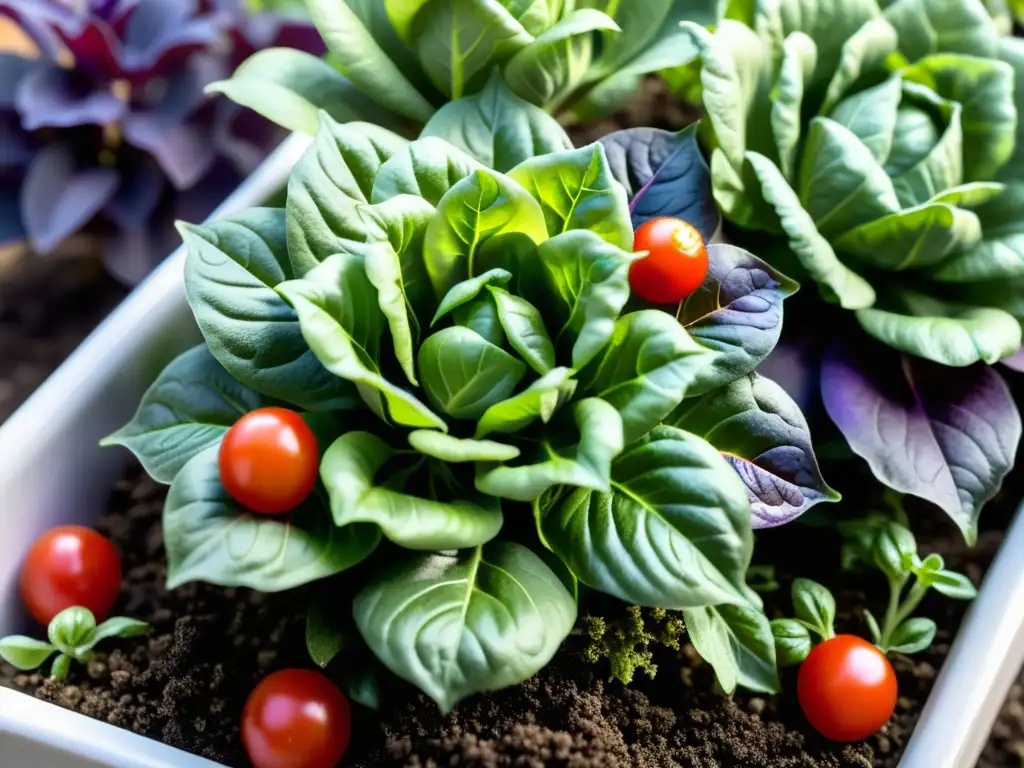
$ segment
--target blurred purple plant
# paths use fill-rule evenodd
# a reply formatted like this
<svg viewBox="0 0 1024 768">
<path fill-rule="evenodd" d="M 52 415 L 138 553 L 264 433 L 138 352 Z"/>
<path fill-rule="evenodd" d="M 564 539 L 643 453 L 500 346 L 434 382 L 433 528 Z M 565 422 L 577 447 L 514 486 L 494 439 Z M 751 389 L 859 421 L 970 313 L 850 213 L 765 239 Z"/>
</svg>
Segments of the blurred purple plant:
<svg viewBox="0 0 1024 768">
<path fill-rule="evenodd" d="M 48 253 L 85 226 L 103 236 L 105 265 L 117 278 L 133 284 L 143 277 L 178 241 L 172 225 L 176 219 L 202 221 L 284 135 L 276 126 L 221 98 L 207 99 L 203 86 L 227 76 L 253 51 L 269 46 L 291 46 L 316 54 L 324 53 L 321 37 L 307 20 L 271 13 L 249 14 L 239 0 L 0 0 L 0 14 L 12 17 L 40 48 L 35 60 L 0 52 L 0 244 L 26 236 L 34 251 Z"/>
</svg>

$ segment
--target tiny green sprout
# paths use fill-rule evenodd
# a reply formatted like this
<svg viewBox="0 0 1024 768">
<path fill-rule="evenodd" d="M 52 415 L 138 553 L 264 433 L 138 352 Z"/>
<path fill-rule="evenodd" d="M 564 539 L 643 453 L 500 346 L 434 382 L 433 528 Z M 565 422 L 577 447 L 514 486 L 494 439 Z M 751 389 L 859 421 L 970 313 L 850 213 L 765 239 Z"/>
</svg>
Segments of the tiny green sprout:
<svg viewBox="0 0 1024 768">
<path fill-rule="evenodd" d="M 91 659 L 94 646 L 103 639 L 114 637 L 129 637 L 147 634 L 150 628 L 148 623 L 124 617 L 113 617 L 97 625 L 93 613 L 86 608 L 75 606 L 61 611 L 50 622 L 47 633 L 49 642 L 45 642 L 21 635 L 13 635 L 0 639 L 0 658 L 20 670 L 27 671 L 39 668 L 49 658 L 57 652 L 51 666 L 51 676 L 63 680 L 69 672 L 72 659 L 84 664 Z"/>
</svg>

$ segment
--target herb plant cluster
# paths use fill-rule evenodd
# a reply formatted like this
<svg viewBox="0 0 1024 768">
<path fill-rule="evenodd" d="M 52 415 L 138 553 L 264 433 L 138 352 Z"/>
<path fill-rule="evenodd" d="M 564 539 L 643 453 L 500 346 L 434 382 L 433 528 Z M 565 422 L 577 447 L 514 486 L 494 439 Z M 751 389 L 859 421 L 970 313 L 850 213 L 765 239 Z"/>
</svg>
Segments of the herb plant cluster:
<svg viewBox="0 0 1024 768">
<path fill-rule="evenodd" d="M 49 0 L 1 0 L 0 13 L 14 18 L 36 43 L 38 57 L 0 54 L 0 246 L 27 240 L 35 251 L 48 254 L 85 227 L 102 237 L 104 263 L 119 278 L 134 283 L 175 246 L 174 219 L 202 219 L 249 173 L 283 134 L 272 125 L 222 99 L 206 99 L 203 86 L 228 75 L 243 58 L 267 45 L 294 45 L 317 54 L 324 48 L 309 19 L 266 13 L 252 16 L 238 0 L 90 0 L 73 4 Z"/>
<path fill-rule="evenodd" d="M 773 638 L 759 598 L 745 583 L 755 527 L 783 523 L 819 502 L 839 498 L 821 479 L 804 419 L 780 388 L 752 371 L 776 343 L 790 281 L 749 253 L 731 245 L 710 245 L 706 282 L 677 308 L 654 309 L 629 296 L 634 228 L 651 208 L 686 215 L 711 236 L 718 218 L 707 197 L 670 198 L 664 184 L 704 189 L 708 177 L 692 132 L 628 131 L 575 150 L 554 118 L 514 95 L 497 72 L 480 95 L 453 102 L 438 112 L 414 142 L 366 122 L 340 125 L 323 112 L 314 141 L 291 175 L 285 209 L 257 208 L 202 227 L 184 224 L 186 293 L 206 343 L 173 361 L 148 391 L 133 421 L 106 441 L 133 449 L 153 478 L 171 484 L 163 519 L 170 589 L 193 580 L 276 591 L 332 576 L 326 603 L 342 623 L 350 614 L 363 641 L 390 670 L 416 684 L 447 710 L 470 693 L 511 685 L 532 675 L 550 659 L 576 621 L 578 582 L 632 604 L 682 610 L 694 645 L 713 663 L 725 688 L 778 689 Z M 301 411 L 320 444 L 319 486 L 299 507 L 281 517 L 243 509 L 223 487 L 218 459 L 224 434 L 247 412 L 282 403 Z"/>
<path fill-rule="evenodd" d="M 851 313 L 821 367 L 821 389 L 825 407 L 855 452 L 866 459 L 877 477 L 896 491 L 918 495 L 944 508 L 971 542 L 981 506 L 995 494 L 1011 467 L 1021 435 L 1021 418 L 999 373 L 990 366 L 1017 353 L 1021 346 L 1024 228 L 1019 213 L 1024 196 L 1024 123 L 1018 115 L 1024 92 L 1024 46 L 1018 38 L 1004 37 L 980 0 L 898 0 L 880 5 L 873 0 L 825 3 L 808 0 L 762 0 L 709 32 L 693 24 L 684 24 L 701 50 L 700 89 L 707 114 L 699 131 L 710 161 L 714 195 L 741 242 L 751 231 L 775 236 L 765 258 L 797 279 L 814 280 L 824 301 Z"/>
</svg>

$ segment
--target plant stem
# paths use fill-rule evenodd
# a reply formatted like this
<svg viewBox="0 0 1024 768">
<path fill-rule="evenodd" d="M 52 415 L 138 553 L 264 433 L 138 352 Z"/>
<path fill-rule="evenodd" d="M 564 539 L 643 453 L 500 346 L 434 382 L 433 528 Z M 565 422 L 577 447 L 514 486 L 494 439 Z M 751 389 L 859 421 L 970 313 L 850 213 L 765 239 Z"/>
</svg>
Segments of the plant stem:
<svg viewBox="0 0 1024 768">
<path fill-rule="evenodd" d="M 890 579 L 890 599 L 882 626 L 879 646 L 884 653 L 888 652 L 892 635 L 900 625 L 918 606 L 929 588 L 916 578 L 904 601 L 899 599 L 906 581 L 906 577 L 899 579 Z"/>
</svg>

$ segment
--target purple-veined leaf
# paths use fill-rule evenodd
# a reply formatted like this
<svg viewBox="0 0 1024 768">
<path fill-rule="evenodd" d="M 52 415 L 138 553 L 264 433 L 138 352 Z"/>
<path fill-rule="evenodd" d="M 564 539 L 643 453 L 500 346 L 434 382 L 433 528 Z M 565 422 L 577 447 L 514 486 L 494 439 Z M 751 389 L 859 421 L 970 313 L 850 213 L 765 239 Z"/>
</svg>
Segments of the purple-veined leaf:
<svg viewBox="0 0 1024 768">
<path fill-rule="evenodd" d="M 79 74 L 55 65 L 37 67 L 22 78 L 15 96 L 15 105 L 25 129 L 31 131 L 47 127 L 68 127 L 82 125 L 104 125 L 118 121 L 125 115 L 127 105 L 109 89 L 96 90 L 88 78 L 83 78 Z"/>
<path fill-rule="evenodd" d="M 78 169 L 71 154 L 60 145 L 53 145 L 41 151 L 29 167 L 22 190 L 20 205 L 22 219 L 33 248 L 43 253 L 50 252 L 66 238 L 85 224 L 106 205 L 116 190 L 118 182 L 118 172 L 107 168 Z"/>
<path fill-rule="evenodd" d="M 654 128 L 635 128 L 618 131 L 602 138 L 613 174 L 626 189 L 630 200 L 630 209 L 634 229 L 651 218 L 666 216 L 682 219 L 697 228 L 707 242 L 716 233 L 721 219 L 719 210 L 713 198 L 709 170 L 697 142 L 695 129 L 692 125 L 676 133 Z"/>
<path fill-rule="evenodd" d="M 773 527 L 789 522 L 819 503 L 838 501 L 840 497 L 823 479 L 815 457 L 809 427 L 801 411 L 780 386 L 756 373 L 749 373 L 726 386 L 712 391 L 702 397 L 686 399 L 665 422 L 704 437 L 728 460 L 747 487 L 754 529 Z"/>
<path fill-rule="evenodd" d="M 822 399 L 831 418 L 843 433 L 853 451 L 864 458 L 877 478 L 894 490 L 918 496 L 937 504 L 955 521 L 969 544 L 975 540 L 978 516 L 984 503 L 993 497 L 1012 468 L 1022 429 L 1020 415 L 1004 381 L 995 369 L 981 363 L 961 368 L 947 367 L 899 353 L 877 344 L 859 340 L 850 342 L 836 342 L 826 351 L 821 374 Z"/>
<path fill-rule="evenodd" d="M 702 344 L 719 353 L 713 363 L 705 368 L 687 390 L 687 396 L 700 395 L 725 385 L 750 372 L 770 353 L 777 343 L 782 329 L 783 301 L 798 290 L 798 284 L 747 251 L 729 244 L 708 245 L 709 269 L 705 282 L 683 303 L 677 316 L 688 332 Z"/>
<path fill-rule="evenodd" d="M 213 144 L 206 131 L 200 126 L 177 121 L 172 118 L 150 113 L 131 113 L 126 117 L 123 126 L 125 140 L 132 145 L 149 153 L 156 159 L 174 186 L 180 190 L 190 189 L 208 171 L 215 159 Z"/>
<path fill-rule="evenodd" d="M 1024 373 L 1024 347 L 1021 350 L 1010 356 L 1000 361 L 1000 363 L 1014 371 Z"/>
</svg>

